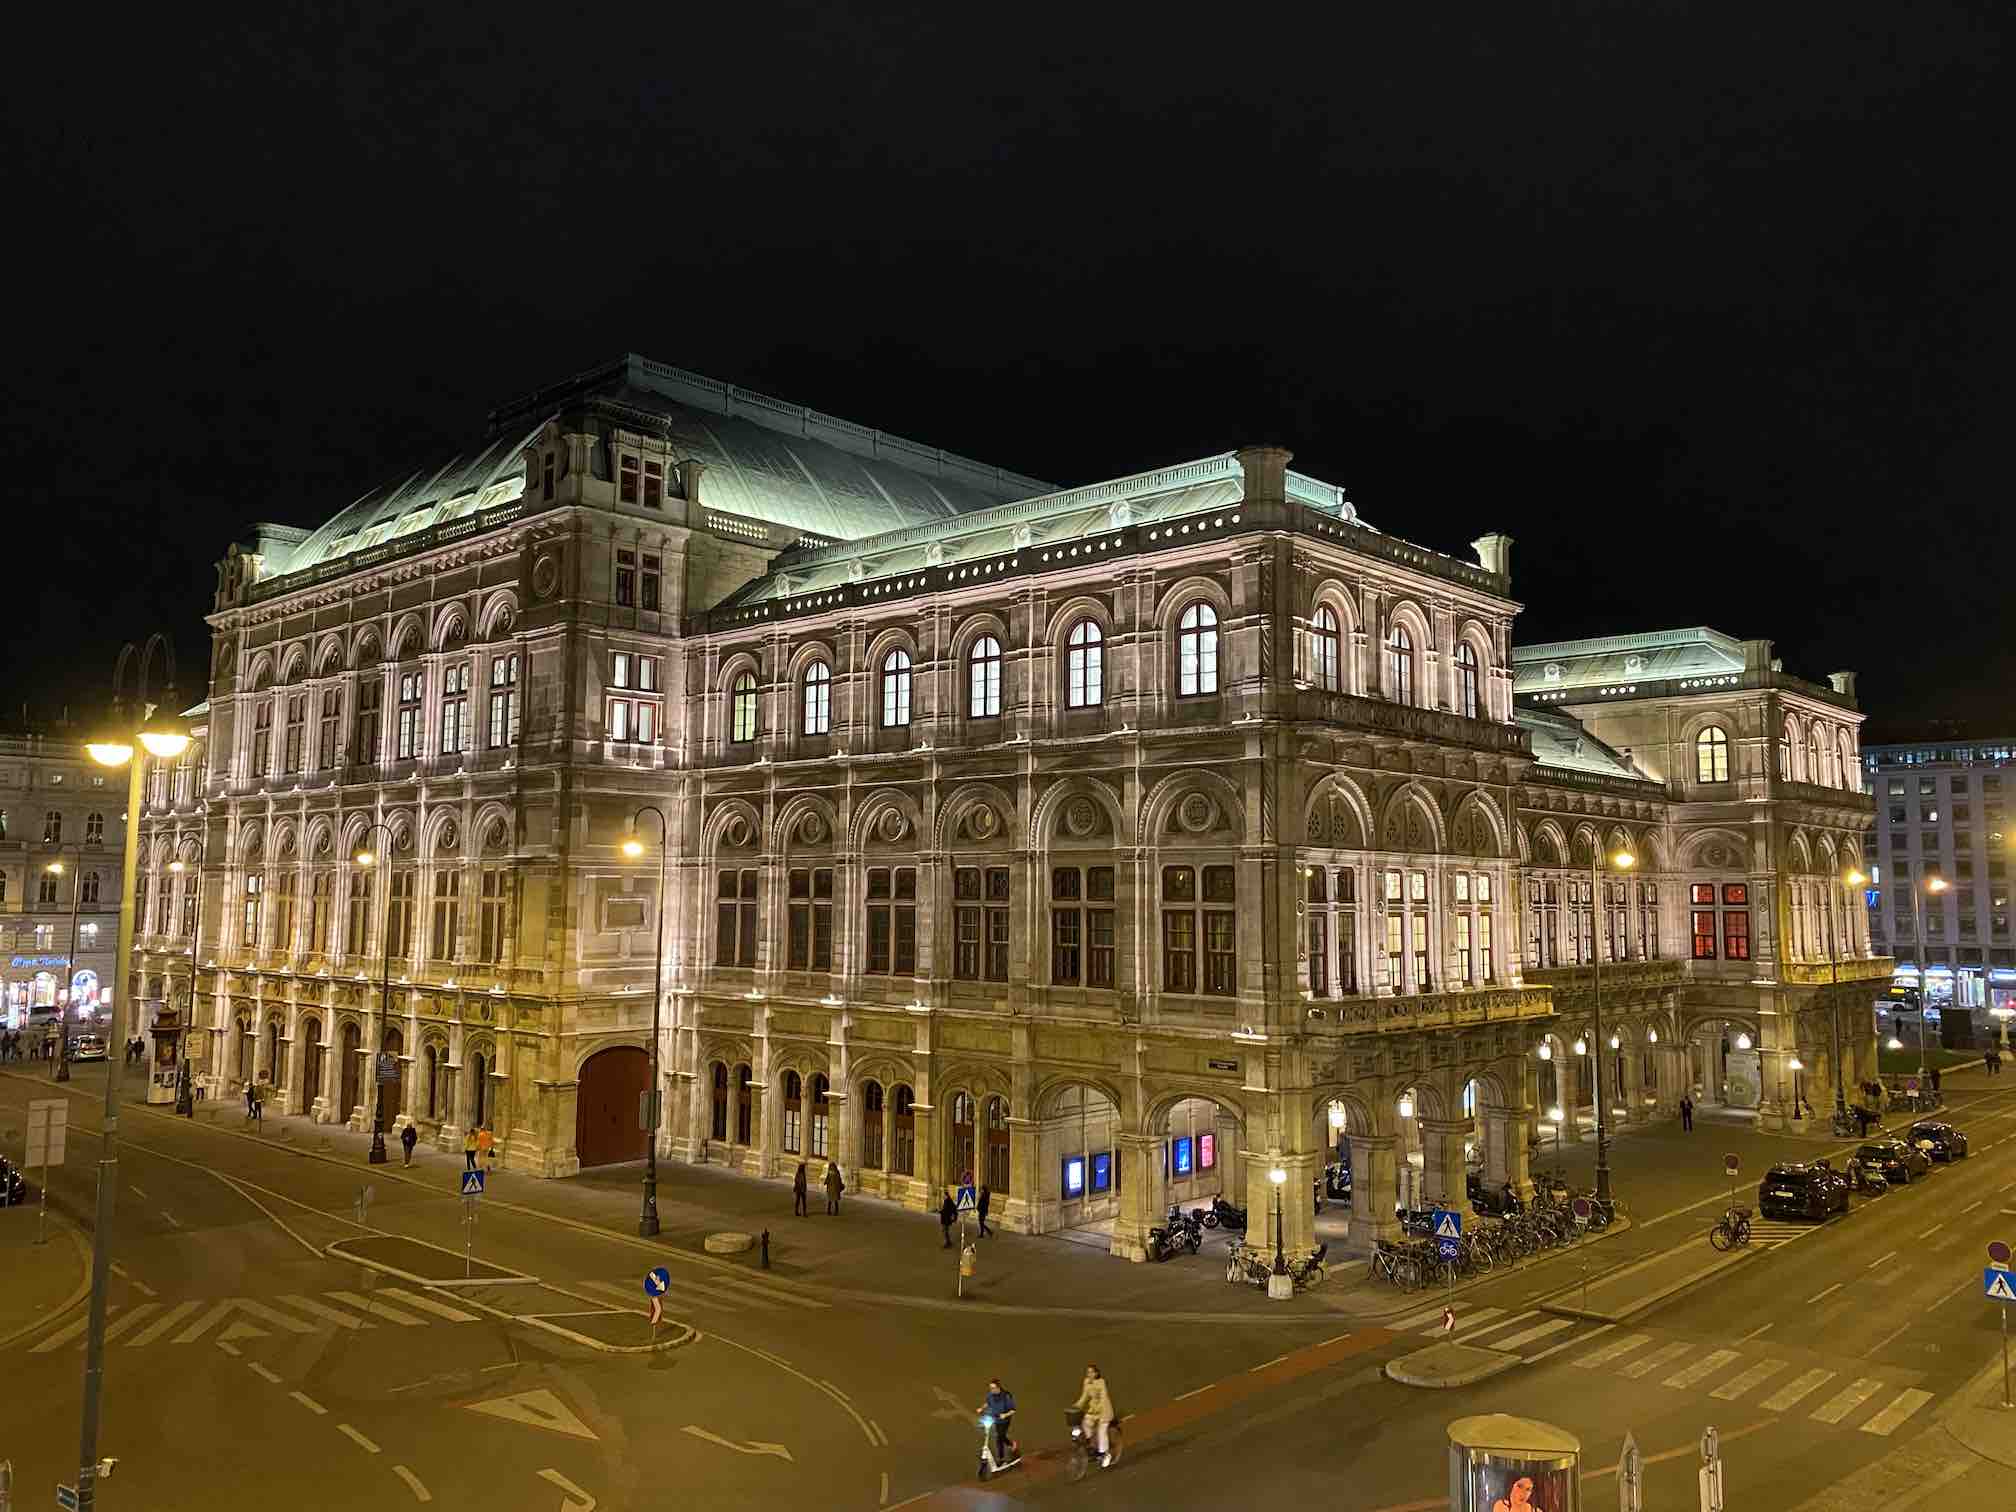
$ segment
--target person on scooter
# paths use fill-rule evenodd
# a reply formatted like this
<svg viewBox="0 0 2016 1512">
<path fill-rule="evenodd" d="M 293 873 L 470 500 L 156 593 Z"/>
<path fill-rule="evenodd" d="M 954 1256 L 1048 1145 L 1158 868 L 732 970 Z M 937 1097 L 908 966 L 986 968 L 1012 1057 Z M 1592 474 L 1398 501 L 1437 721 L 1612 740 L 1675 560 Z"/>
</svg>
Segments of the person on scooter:
<svg viewBox="0 0 2016 1512">
<path fill-rule="evenodd" d="M 1008 1432 L 1015 1409 L 1015 1402 L 1012 1393 L 1006 1390 L 999 1378 L 990 1378 L 981 1412 L 992 1418 L 995 1441 L 995 1454 L 997 1462 L 1004 1464 L 1015 1457 Z"/>
<path fill-rule="evenodd" d="M 1071 1410 L 1082 1413 L 1083 1426 L 1088 1435 L 1096 1434 L 1096 1445 L 1102 1468 L 1110 1464 L 1108 1429 L 1115 1418 L 1108 1386 L 1096 1364 L 1088 1364 L 1081 1391 Z"/>
</svg>

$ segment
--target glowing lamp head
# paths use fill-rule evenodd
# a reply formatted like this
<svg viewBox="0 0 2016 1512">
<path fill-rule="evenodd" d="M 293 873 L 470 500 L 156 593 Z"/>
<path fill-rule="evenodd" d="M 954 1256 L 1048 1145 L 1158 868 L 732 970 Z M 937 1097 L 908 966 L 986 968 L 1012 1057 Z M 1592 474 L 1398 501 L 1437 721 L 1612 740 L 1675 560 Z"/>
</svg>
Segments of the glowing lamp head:
<svg viewBox="0 0 2016 1512">
<path fill-rule="evenodd" d="M 1947 890 L 1948 884 L 1944 878 L 1939 876 L 1932 876 L 1925 882 L 1926 890 L 1936 895 L 1942 893 Z"/>
<path fill-rule="evenodd" d="M 1551 1061 L 1553 1054 L 1551 1041 L 1542 1040 L 1537 1049 L 1538 1058 L 1543 1061 Z"/>
<path fill-rule="evenodd" d="M 377 859 L 375 853 L 367 849 L 360 849 L 355 855 L 354 859 L 356 864 L 361 867 L 369 867 L 375 864 Z"/>
<path fill-rule="evenodd" d="M 1333 1100 L 1329 1105 L 1327 1110 L 1329 1124 L 1332 1129 L 1340 1132 L 1344 1129 L 1346 1121 L 1346 1111 L 1341 1101 Z"/>
<path fill-rule="evenodd" d="M 1636 865 L 1636 857 L 1628 851 L 1619 850 L 1611 858 L 1612 866 L 1620 870 L 1627 870 Z"/>
<path fill-rule="evenodd" d="M 1737 1049 L 1746 1051 L 1752 1048 L 1753 1041 L 1746 1031 L 1738 1035 L 1736 1041 Z"/>
<path fill-rule="evenodd" d="M 60 860 L 50 862 L 45 865 L 45 871 L 51 874 L 56 874 L 60 875 L 64 870 L 63 864 Z"/>
<path fill-rule="evenodd" d="M 1843 877 L 1848 886 L 1860 886 L 1866 883 L 1868 879 L 1864 873 L 1857 869 L 1850 868 Z"/>
<path fill-rule="evenodd" d="M 1565 1120 L 1564 1110 L 1558 1105 L 1549 1109 L 1547 1116 L 1548 1121 L 1559 1127 Z"/>
<path fill-rule="evenodd" d="M 1659 1036 L 1656 1027 L 1648 1027 L 1647 1034 L 1647 1043 L 1656 1045 L 1659 1041 Z"/>
<path fill-rule="evenodd" d="M 1616 1050 L 1621 1048 L 1621 1040 L 1618 1034 L 1614 1033 L 1610 1035 L 1608 1042 L 1610 1048 Z"/>
<path fill-rule="evenodd" d="M 1398 1115 L 1404 1119 L 1412 1118 L 1414 1114 L 1414 1102 L 1411 1095 L 1403 1094 L 1398 1101 L 1397 1108 Z"/>
<path fill-rule="evenodd" d="M 1796 1072 L 1802 1071 L 1805 1069 L 1803 1061 L 1795 1054 L 1790 1058 L 1789 1063 L 1790 1069 Z"/>
<path fill-rule="evenodd" d="M 1270 1182 L 1278 1187 L 1286 1182 L 1287 1174 L 1284 1168 L 1276 1166 L 1271 1168 L 1268 1174 Z"/>
<path fill-rule="evenodd" d="M 179 859 L 169 862 L 168 869 L 171 873 L 180 874 L 186 870 L 186 863 Z"/>
<path fill-rule="evenodd" d="M 1903 1043 L 1900 1038 L 1893 1033 L 1885 1043 L 1885 1047 L 1890 1050 L 1894 1051 L 1903 1049 Z"/>
<path fill-rule="evenodd" d="M 1579 1037 L 1574 1041 L 1572 1048 L 1574 1054 L 1578 1056 L 1585 1056 L 1588 1052 L 1588 1047 L 1586 1039 Z"/>
<path fill-rule="evenodd" d="M 624 855 L 634 859 L 643 853 L 643 846 L 641 840 L 632 832 L 622 841 L 621 848 Z"/>
</svg>

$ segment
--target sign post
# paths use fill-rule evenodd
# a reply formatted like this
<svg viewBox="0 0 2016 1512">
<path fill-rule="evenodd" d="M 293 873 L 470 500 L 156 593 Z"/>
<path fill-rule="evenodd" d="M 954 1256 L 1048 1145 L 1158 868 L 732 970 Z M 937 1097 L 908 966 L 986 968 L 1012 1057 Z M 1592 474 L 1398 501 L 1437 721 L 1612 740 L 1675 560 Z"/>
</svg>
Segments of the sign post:
<svg viewBox="0 0 2016 1512">
<path fill-rule="evenodd" d="M 662 1322 L 662 1298 L 669 1289 L 670 1277 L 668 1268 L 659 1265 L 647 1273 L 644 1279 L 644 1291 L 650 1302 L 649 1318 L 651 1329 L 651 1340 L 655 1342 L 657 1326 Z"/>
<path fill-rule="evenodd" d="M 965 1278 L 973 1272 L 977 1264 L 977 1255 L 967 1236 L 967 1221 L 969 1216 L 977 1212 L 977 1194 L 973 1185 L 965 1184 L 957 1188 L 956 1207 L 960 1218 L 961 1232 L 958 1268 L 957 1295 L 963 1299 L 963 1285 Z"/>
<path fill-rule="evenodd" d="M 45 1237 L 49 1167 L 64 1163 L 67 1128 L 68 1098 L 30 1100 L 28 1107 L 28 1124 L 23 1163 L 27 1166 L 42 1165 L 42 1186 L 38 1215 L 36 1244 L 44 1243 Z"/>
<path fill-rule="evenodd" d="M 1461 1253 L 1461 1216 L 1458 1211 L 1436 1208 L 1431 1211 L 1431 1226 L 1437 1245 L 1438 1256 L 1445 1264 L 1445 1276 L 1453 1310 L 1453 1289 L 1456 1265 Z"/>
<path fill-rule="evenodd" d="M 1735 1153 L 1725 1154 L 1725 1172 L 1730 1184 L 1730 1206 L 1734 1207 L 1736 1203 L 1736 1182 L 1740 1172 L 1740 1159 Z"/>
<path fill-rule="evenodd" d="M 1586 1234 L 1593 1212 L 1593 1206 L 1588 1198 L 1579 1196 L 1572 1200 L 1571 1212 L 1579 1234 Z M 1588 1259 L 1586 1248 L 1580 1257 L 1583 1307 L 1586 1312 L 1587 1306 Z"/>
<path fill-rule="evenodd" d="M 1719 1452 L 1719 1436 L 1712 1424 L 1704 1432 L 1700 1441 L 1702 1463 L 1699 1473 L 1700 1512 L 1725 1512 L 1723 1473 Z"/>
<path fill-rule="evenodd" d="M 1642 1479 L 1643 1457 L 1633 1435 L 1627 1430 L 1618 1464 L 1619 1512 L 1642 1512 Z"/>
<path fill-rule="evenodd" d="M 471 1170 L 466 1169 L 459 1173 L 460 1187 L 464 1210 L 465 1244 L 465 1280 L 473 1276 L 473 1236 L 478 1217 L 479 1200 L 483 1193 L 487 1173 L 481 1169 Z"/>
<path fill-rule="evenodd" d="M 1984 1274 L 1984 1290 L 1987 1297 L 2000 1303 L 2000 1327 L 2005 1409 L 2012 1407 L 2008 1345 L 2008 1318 L 2010 1305 L 2016 1304 L 2016 1276 L 2011 1273 L 2011 1247 L 2003 1241 L 1993 1241 L 1987 1246 L 1991 1264 Z"/>
</svg>

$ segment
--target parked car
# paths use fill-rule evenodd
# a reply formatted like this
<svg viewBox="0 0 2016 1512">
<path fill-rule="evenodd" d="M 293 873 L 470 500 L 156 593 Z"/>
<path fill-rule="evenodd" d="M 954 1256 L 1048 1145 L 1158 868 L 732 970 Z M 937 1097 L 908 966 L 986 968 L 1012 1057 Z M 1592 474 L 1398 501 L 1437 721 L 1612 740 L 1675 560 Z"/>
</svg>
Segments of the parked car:
<svg viewBox="0 0 2016 1512">
<path fill-rule="evenodd" d="M 1929 1173 L 1931 1162 L 1923 1151 L 1901 1139 L 1885 1139 L 1866 1143 L 1857 1150 L 1856 1157 L 1866 1169 L 1880 1173 L 1888 1183 L 1903 1184 Z"/>
<path fill-rule="evenodd" d="M 1936 1121 L 1921 1121 L 1911 1125 L 1906 1136 L 1909 1142 L 1929 1155 L 1932 1160 L 1949 1161 L 1966 1157 L 1969 1153 L 1967 1135 L 1950 1124 Z"/>
<path fill-rule="evenodd" d="M 1849 1202 L 1849 1183 L 1844 1174 L 1833 1170 L 1829 1162 L 1823 1159 L 1810 1162 L 1784 1162 L 1772 1166 L 1761 1181 L 1758 1190 L 1758 1208 L 1764 1218 L 1790 1217 L 1823 1220 L 1833 1212 L 1846 1212 Z"/>
<path fill-rule="evenodd" d="M 70 1057 L 73 1061 L 106 1060 L 108 1053 L 106 1042 L 102 1037 L 87 1034 L 74 1037 L 71 1042 Z"/>
</svg>

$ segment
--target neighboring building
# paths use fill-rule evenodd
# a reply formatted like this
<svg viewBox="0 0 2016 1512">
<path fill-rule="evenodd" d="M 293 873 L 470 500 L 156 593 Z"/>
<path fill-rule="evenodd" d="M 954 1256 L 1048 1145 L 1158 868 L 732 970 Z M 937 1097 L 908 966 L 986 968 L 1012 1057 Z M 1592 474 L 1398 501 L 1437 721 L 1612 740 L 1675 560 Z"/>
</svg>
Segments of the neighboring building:
<svg viewBox="0 0 2016 1512">
<path fill-rule="evenodd" d="M 1875 808 L 1876 831 L 1868 903 L 1869 931 L 1879 950 L 1895 958 L 1897 983 L 1923 989 L 1930 1022 L 1950 1045 L 1980 1044 L 1998 1030 L 1987 1009 L 2007 1003 L 2016 986 L 2016 936 L 2011 929 L 2008 820 L 2010 802 L 2016 798 L 2016 740 L 1955 740 L 1864 747 L 1863 760 Z M 1915 1019 L 1907 1019 L 1901 1037 L 1914 1044 Z M 1946 883 L 1942 892 L 1926 891 L 1924 885 L 1933 876 Z"/>
<path fill-rule="evenodd" d="M 124 830 L 124 786 L 85 757 L 76 733 L 52 729 L 35 733 L 0 735 L 0 941 L 5 1027 L 41 1033 L 55 1021 L 60 1005 L 72 1005 L 72 1033 L 90 1032 L 109 1016 L 115 968 Z"/>
<path fill-rule="evenodd" d="M 282 1108 L 368 1127 L 373 1055 L 387 1050 L 401 1074 L 382 1106 L 444 1144 L 488 1121 L 510 1166 L 553 1176 L 642 1154 L 637 1094 L 649 1085 L 660 819 L 667 829 L 662 1038 L 666 1154 L 772 1176 L 838 1159 L 852 1188 L 933 1207 L 942 1184 L 971 1171 L 1009 1227 L 1046 1230 L 1110 1217 L 1115 1251 L 1136 1256 L 1169 1197 L 1224 1190 L 1266 1212 L 1276 1163 L 1306 1192 L 1338 1140 L 1358 1170 L 1358 1238 L 1392 1232 L 1389 1194 L 1418 1156 L 1424 1197 L 1460 1194 L 1469 1144 L 1493 1181 L 1523 1182 L 1543 1092 L 1586 1105 L 1589 1078 L 1567 1074 L 1599 950 L 1620 1120 L 1695 1079 L 1723 1080 L 1719 1026 L 1751 1035 L 1766 1119 L 1787 1116 L 1789 1051 L 1818 1056 L 1820 858 L 1858 855 L 1868 801 L 1839 777 L 1781 781 L 1764 758 L 1773 721 L 1790 715 L 1854 757 L 1853 694 L 1785 676 L 1757 644 L 1694 631 L 1513 653 L 1508 537 L 1484 536 L 1467 562 L 1385 535 L 1278 449 L 1254 448 L 1064 490 L 633 357 L 501 411 L 475 451 L 369 495 L 317 530 L 254 526 L 221 565 L 208 696 L 186 761 L 148 774 L 144 873 L 169 878 L 139 944 L 147 997 L 182 993 L 195 919 L 206 1076 L 221 1094 L 251 1079 L 277 1084 Z M 1627 846 L 1644 864 L 1597 908 L 1586 870 L 1597 851 Z M 1616 685 L 1640 645 L 1675 667 Z M 1890 972 L 1844 941 L 1850 979 Z M 1844 1050 L 1858 1069 L 1872 1056 L 1866 1015 Z M 1307 1241 L 1307 1207 L 1288 1204 L 1290 1250 Z"/>
</svg>

